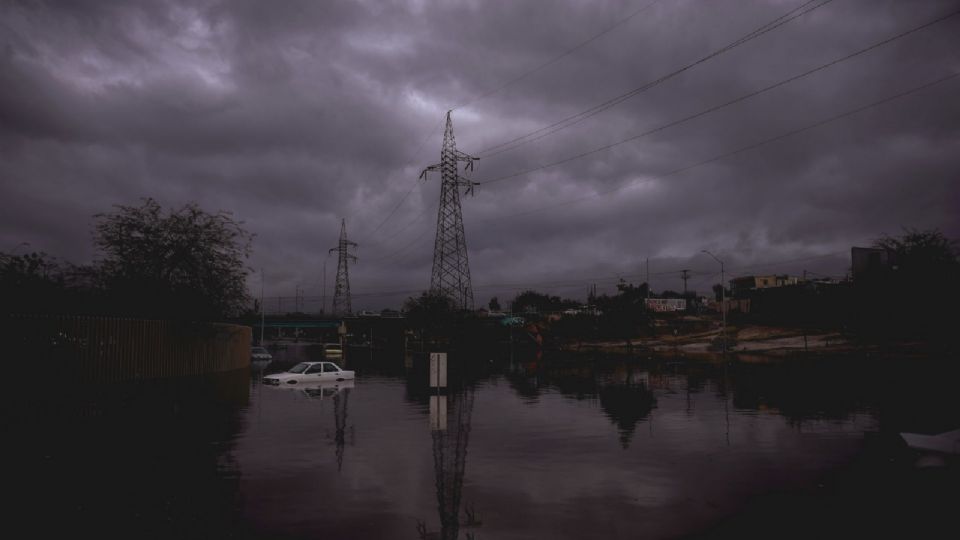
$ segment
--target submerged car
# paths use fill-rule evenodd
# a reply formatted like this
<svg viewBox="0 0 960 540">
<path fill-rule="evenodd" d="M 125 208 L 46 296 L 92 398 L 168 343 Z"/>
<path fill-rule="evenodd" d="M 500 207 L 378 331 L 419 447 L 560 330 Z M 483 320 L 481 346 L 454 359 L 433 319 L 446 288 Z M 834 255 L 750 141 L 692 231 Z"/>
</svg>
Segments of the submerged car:
<svg viewBox="0 0 960 540">
<path fill-rule="evenodd" d="M 334 363 L 330 362 L 300 362 L 285 372 L 268 375 L 262 379 L 264 384 L 277 386 L 284 385 L 293 385 L 350 380 L 355 378 L 354 371 L 344 370 Z"/>
<path fill-rule="evenodd" d="M 252 347 L 251 352 L 251 359 L 255 361 L 261 361 L 272 360 L 272 355 L 263 347 Z"/>
</svg>

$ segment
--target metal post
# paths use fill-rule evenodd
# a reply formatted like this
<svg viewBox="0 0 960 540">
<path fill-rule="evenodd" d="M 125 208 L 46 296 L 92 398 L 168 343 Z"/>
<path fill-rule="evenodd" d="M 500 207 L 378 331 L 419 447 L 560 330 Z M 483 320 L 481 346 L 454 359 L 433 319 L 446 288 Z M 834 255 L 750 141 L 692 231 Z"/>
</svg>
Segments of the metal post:
<svg viewBox="0 0 960 540">
<path fill-rule="evenodd" d="M 702 252 L 708 254 L 720 264 L 721 268 L 721 302 L 722 324 L 722 328 L 723 342 L 722 340 L 723 351 L 726 352 L 726 311 L 727 311 L 725 303 L 725 282 L 724 263 L 708 250 L 702 250 Z"/>
<path fill-rule="evenodd" d="M 260 345 L 263 346 L 264 340 L 265 313 L 264 298 L 264 271 L 261 267 L 261 293 L 260 297 L 261 317 L 260 340 Z"/>
<path fill-rule="evenodd" d="M 649 300 L 650 296 L 650 292 L 651 286 L 650 282 L 649 261 L 649 257 L 647 257 L 646 260 L 646 278 L 647 290 L 646 299 Z"/>
</svg>

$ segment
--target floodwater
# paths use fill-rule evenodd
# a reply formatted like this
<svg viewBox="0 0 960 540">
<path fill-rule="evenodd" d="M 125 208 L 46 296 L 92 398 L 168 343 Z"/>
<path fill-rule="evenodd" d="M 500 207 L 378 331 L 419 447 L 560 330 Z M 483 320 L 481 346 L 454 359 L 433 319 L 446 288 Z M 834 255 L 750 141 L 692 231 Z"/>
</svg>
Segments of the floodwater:
<svg viewBox="0 0 960 540">
<path fill-rule="evenodd" d="M 695 360 L 519 353 L 467 359 L 451 354 L 450 388 L 443 392 L 430 389 L 422 358 L 406 363 L 400 355 L 358 353 L 344 364 L 358 373 L 356 381 L 303 389 L 260 385 L 260 376 L 317 356 L 316 348 L 292 345 L 250 371 L 203 379 L 84 391 L 39 385 L 6 396 L 3 414 L 4 515 L 7 529 L 29 537 L 82 536 L 145 538 L 409 538 L 518 539 L 524 538 L 829 537 L 875 534 L 936 535 L 960 502 L 956 462 L 920 456 L 900 443 L 899 431 L 934 433 L 960 427 L 960 408 L 955 371 L 943 358 L 877 361 L 859 358 L 773 360 L 764 358 Z M 30 378 L 13 377 L 8 382 L 30 385 Z"/>
</svg>

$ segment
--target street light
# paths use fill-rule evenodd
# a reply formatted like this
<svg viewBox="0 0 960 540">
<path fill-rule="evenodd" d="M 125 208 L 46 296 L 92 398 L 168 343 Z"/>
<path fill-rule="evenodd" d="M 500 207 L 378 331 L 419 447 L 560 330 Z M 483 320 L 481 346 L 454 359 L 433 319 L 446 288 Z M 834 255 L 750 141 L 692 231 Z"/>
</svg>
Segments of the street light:
<svg viewBox="0 0 960 540">
<path fill-rule="evenodd" d="M 721 265 L 721 302 L 722 324 L 722 331 L 723 339 L 722 344 L 724 353 L 726 350 L 726 315 L 725 294 L 725 286 L 724 263 L 708 250 L 702 250 L 702 253 L 705 253 L 709 255 Z"/>
<path fill-rule="evenodd" d="M 264 346 L 264 337 L 265 317 L 264 294 L 264 288 L 265 274 L 263 269 L 261 266 L 260 274 L 261 280 L 260 303 L 261 316 L 260 333 L 260 346 Z"/>
</svg>

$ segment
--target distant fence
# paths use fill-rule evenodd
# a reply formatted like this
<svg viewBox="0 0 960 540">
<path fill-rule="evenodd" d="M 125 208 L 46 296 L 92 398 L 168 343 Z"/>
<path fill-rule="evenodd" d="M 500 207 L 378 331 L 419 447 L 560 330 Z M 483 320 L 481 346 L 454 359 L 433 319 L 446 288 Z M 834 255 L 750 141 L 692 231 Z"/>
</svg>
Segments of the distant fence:
<svg viewBox="0 0 960 540">
<path fill-rule="evenodd" d="M 80 382 L 104 383 L 208 374 L 250 367 L 251 328 L 240 325 L 78 316 L 12 315 L 0 318 L 0 334 L 3 338 L 0 353 L 8 365 L 17 364 L 24 370 L 15 377 L 25 383 L 64 380 Z"/>
</svg>

